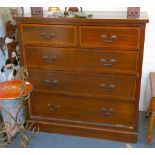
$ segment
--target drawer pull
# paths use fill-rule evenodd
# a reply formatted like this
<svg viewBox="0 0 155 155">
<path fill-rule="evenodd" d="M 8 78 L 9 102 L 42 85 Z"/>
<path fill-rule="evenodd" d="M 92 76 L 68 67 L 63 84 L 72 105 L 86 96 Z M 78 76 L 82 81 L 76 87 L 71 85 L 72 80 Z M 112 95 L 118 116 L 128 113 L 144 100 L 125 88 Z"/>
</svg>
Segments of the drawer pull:
<svg viewBox="0 0 155 155">
<path fill-rule="evenodd" d="M 107 43 L 111 43 L 118 39 L 117 35 L 111 35 L 109 38 L 106 34 L 102 34 L 101 37 L 102 40 Z"/>
<path fill-rule="evenodd" d="M 56 61 L 56 56 L 49 57 L 45 55 L 42 56 L 44 57 L 42 57 L 45 62 L 51 62 L 52 63 Z"/>
<path fill-rule="evenodd" d="M 55 35 L 54 33 L 41 33 L 40 36 L 45 39 L 49 40 L 53 38 Z"/>
<path fill-rule="evenodd" d="M 100 86 L 104 91 L 110 91 L 114 89 L 115 87 L 115 85 L 113 84 L 107 85 L 103 83 L 101 83 Z"/>
<path fill-rule="evenodd" d="M 100 110 L 102 114 L 106 115 L 110 115 L 114 113 L 114 109 L 110 108 L 109 109 L 103 108 L 100 109 Z"/>
<path fill-rule="evenodd" d="M 48 104 L 48 107 L 50 111 L 56 111 L 60 109 L 60 105 L 58 104 Z"/>
<path fill-rule="evenodd" d="M 101 59 L 100 60 L 101 64 L 106 67 L 109 67 L 116 63 L 116 59 L 112 58 L 109 60 L 103 58 Z"/>
<path fill-rule="evenodd" d="M 44 83 L 48 86 L 56 86 L 60 83 L 59 82 L 58 80 L 52 80 L 52 81 L 48 79 L 47 79 L 43 81 L 45 82 Z"/>
</svg>

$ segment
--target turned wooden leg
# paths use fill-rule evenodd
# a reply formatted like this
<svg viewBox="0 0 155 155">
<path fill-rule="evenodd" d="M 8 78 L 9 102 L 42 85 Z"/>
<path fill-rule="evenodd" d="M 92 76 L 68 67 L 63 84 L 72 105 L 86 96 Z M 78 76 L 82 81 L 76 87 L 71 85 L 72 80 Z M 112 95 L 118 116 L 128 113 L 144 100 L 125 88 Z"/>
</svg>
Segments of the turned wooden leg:
<svg viewBox="0 0 155 155">
<path fill-rule="evenodd" d="M 149 117 L 151 112 L 151 111 L 150 107 L 149 107 L 146 112 L 146 117 Z"/>
<path fill-rule="evenodd" d="M 150 103 L 146 113 L 146 117 L 149 117 L 151 113 L 152 104 L 154 100 L 152 99 Z"/>
<path fill-rule="evenodd" d="M 150 122 L 149 127 L 148 139 L 147 143 L 148 141 L 148 144 L 149 146 L 152 140 L 153 131 L 155 118 L 155 112 L 154 110 L 151 114 L 150 119 L 150 120 L 149 124 Z"/>
</svg>

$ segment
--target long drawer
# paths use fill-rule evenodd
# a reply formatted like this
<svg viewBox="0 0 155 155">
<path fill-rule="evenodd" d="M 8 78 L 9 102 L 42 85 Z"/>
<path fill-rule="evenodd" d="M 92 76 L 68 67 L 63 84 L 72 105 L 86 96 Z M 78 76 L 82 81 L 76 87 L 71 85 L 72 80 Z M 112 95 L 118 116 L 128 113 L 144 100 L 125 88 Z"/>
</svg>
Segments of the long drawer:
<svg viewBox="0 0 155 155">
<path fill-rule="evenodd" d="M 137 66 L 138 52 L 130 51 L 105 50 L 92 50 L 68 48 L 68 49 L 64 48 L 60 48 L 40 47 L 35 47 L 25 46 L 25 60 L 28 68 L 37 69 L 46 69 L 71 71 L 98 72 L 110 72 L 108 71 L 121 73 L 124 72 L 129 73 L 129 72 L 133 73 L 137 71 Z"/>
<path fill-rule="evenodd" d="M 110 124 L 118 126 L 116 125 L 122 125 L 130 127 L 133 125 L 134 118 L 133 113 L 134 104 L 131 102 L 112 101 L 108 100 L 95 99 L 83 98 L 68 96 L 53 95 L 49 94 L 44 94 L 37 92 L 33 92 L 31 97 L 30 106 L 30 110 L 31 116 L 36 117 L 40 117 L 51 120 L 52 119 L 61 120 L 68 122 L 77 122 L 81 121 L 85 123 L 95 124 L 95 123 L 99 125 Z"/>
<path fill-rule="evenodd" d="M 22 24 L 22 41 L 25 43 L 30 44 L 34 43 L 41 44 L 60 46 L 76 46 L 76 28 L 75 26 L 53 25 L 44 25 L 26 24 Z"/>
<path fill-rule="evenodd" d="M 121 97 L 125 97 L 134 98 L 135 94 L 135 89 L 136 77 L 132 76 L 111 75 L 101 74 L 85 73 L 81 73 L 61 72 L 52 72 L 44 71 L 44 72 L 37 70 L 29 70 L 30 77 L 29 79 L 33 84 L 35 89 L 39 90 L 43 90 L 61 93 L 66 93 L 90 94 L 96 96 L 98 95 L 101 96 Z"/>
<path fill-rule="evenodd" d="M 80 46 L 83 47 L 96 48 L 113 49 L 135 50 L 139 49 L 140 47 L 139 38 L 140 40 L 140 29 L 137 27 L 112 27 L 90 26 L 81 26 L 80 29 Z"/>
</svg>

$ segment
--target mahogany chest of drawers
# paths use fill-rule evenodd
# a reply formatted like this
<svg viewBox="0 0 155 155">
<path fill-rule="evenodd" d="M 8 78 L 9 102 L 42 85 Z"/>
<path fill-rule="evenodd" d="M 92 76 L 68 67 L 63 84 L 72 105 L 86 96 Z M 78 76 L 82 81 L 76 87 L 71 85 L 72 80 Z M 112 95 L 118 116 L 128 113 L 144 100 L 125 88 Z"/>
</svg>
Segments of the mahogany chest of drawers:
<svg viewBox="0 0 155 155">
<path fill-rule="evenodd" d="M 50 132 L 100 138 L 131 142 L 136 142 L 138 135 L 138 114 L 140 90 L 142 64 L 145 33 L 145 27 L 148 20 L 146 13 L 142 13 L 139 19 L 127 19 L 127 12 L 94 12 L 94 17 L 85 19 L 83 18 L 35 17 L 14 17 L 18 24 L 18 30 L 20 45 L 22 64 L 27 67 L 29 75 L 29 81 L 35 86 L 31 96 L 29 106 L 29 119 L 37 120 L 40 125 L 40 130 Z"/>
</svg>

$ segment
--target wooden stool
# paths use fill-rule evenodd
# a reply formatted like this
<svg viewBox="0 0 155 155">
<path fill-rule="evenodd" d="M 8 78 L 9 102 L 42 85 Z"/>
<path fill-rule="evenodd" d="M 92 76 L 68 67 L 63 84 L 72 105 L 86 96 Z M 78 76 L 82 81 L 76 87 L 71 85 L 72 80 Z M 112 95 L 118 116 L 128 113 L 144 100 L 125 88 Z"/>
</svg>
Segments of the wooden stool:
<svg viewBox="0 0 155 155">
<path fill-rule="evenodd" d="M 151 72 L 150 74 L 150 78 L 151 92 L 151 100 L 149 106 L 147 110 L 147 114 L 146 114 L 149 118 L 150 119 L 149 122 L 149 129 L 147 141 L 147 143 L 149 146 L 152 140 L 153 131 L 155 118 L 155 72 Z"/>
</svg>

